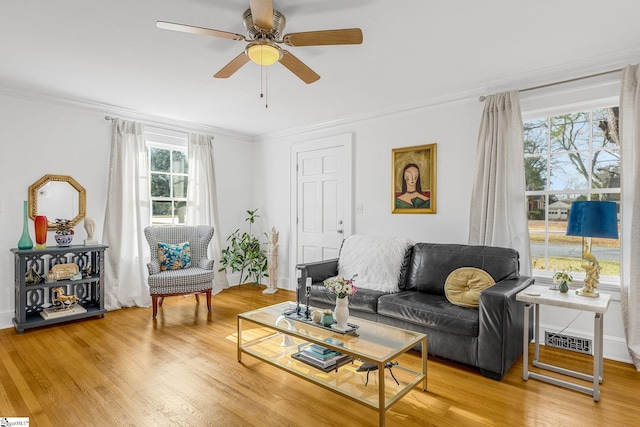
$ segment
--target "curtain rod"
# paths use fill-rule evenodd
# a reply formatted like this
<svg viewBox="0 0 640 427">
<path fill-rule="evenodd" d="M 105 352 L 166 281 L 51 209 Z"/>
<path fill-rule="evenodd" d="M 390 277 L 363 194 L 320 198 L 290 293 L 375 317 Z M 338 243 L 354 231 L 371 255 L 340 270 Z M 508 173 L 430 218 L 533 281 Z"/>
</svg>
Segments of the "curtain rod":
<svg viewBox="0 0 640 427">
<path fill-rule="evenodd" d="M 620 69 L 616 69 L 584 76 L 574 78 L 556 82 L 541 85 L 527 88 L 518 90 L 519 92 L 523 92 L 550 87 L 557 85 L 578 81 L 590 78 L 595 77 L 611 74 L 622 71 L 621 67 Z M 488 96 L 480 96 L 479 99 L 480 102 L 484 102 Z"/>
<path fill-rule="evenodd" d="M 187 134 L 188 134 L 192 131 L 182 129 L 178 130 L 155 125 L 150 125 L 151 127 L 168 131 L 175 132 L 179 132 Z M 113 123 L 118 119 L 107 115 L 103 118 L 107 121 L 111 121 Z M 216 137 L 212 135 L 208 135 L 213 139 Z"/>
</svg>

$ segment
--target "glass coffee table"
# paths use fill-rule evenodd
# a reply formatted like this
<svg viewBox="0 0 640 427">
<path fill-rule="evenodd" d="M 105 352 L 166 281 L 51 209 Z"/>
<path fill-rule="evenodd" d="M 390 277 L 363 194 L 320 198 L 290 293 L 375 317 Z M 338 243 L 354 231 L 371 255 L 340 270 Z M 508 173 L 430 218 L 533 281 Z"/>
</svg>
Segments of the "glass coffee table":
<svg viewBox="0 0 640 427">
<path fill-rule="evenodd" d="M 237 318 L 237 360 L 242 363 L 242 353 L 246 353 L 272 365 L 375 410 L 379 412 L 379 426 L 385 426 L 385 412 L 422 381 L 422 390 L 427 391 L 427 335 L 353 317 L 349 317 L 349 323 L 357 325 L 357 330 L 348 334 L 333 331 L 307 322 L 286 317 L 284 313 L 295 310 L 295 302 L 286 302 L 239 314 Z M 298 353 L 312 345 L 318 345 L 348 355 L 348 363 L 325 370 L 309 364 L 296 357 Z M 418 372 L 398 364 L 396 358 L 418 344 L 422 345 L 422 371 Z"/>
</svg>

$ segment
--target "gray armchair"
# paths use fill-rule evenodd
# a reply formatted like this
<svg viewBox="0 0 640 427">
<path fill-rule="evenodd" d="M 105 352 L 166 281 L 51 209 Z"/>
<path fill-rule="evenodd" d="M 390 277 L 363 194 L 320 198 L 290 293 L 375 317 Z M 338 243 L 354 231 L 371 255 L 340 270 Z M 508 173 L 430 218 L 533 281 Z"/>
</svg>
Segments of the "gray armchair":
<svg viewBox="0 0 640 427">
<path fill-rule="evenodd" d="M 211 294 L 214 277 L 214 261 L 207 258 L 207 250 L 214 233 L 213 227 L 209 226 L 151 226 L 145 228 L 144 233 L 150 247 L 151 260 L 147 265 L 149 275 L 148 280 L 150 294 L 152 298 L 153 312 L 153 318 L 156 318 L 158 306 L 162 306 L 164 297 L 178 295 L 195 294 L 197 303 L 201 292 L 206 296 L 208 311 L 211 311 Z M 191 263 L 187 268 L 161 270 L 158 254 L 158 243 L 178 244 L 190 241 Z"/>
</svg>

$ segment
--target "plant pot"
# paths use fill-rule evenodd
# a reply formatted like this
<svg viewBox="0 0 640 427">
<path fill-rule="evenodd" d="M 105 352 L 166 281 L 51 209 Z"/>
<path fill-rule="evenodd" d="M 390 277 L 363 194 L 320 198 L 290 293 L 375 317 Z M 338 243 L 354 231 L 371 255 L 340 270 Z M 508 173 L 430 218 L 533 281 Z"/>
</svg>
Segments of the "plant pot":
<svg viewBox="0 0 640 427">
<path fill-rule="evenodd" d="M 333 316 L 332 313 L 328 312 L 330 313 L 324 313 L 321 318 L 321 322 L 323 326 L 328 327 L 330 327 L 334 322 Z"/>
<path fill-rule="evenodd" d="M 569 288 L 569 286 L 568 282 L 561 282 L 558 287 L 560 292 L 564 293 L 568 292 Z"/>
<path fill-rule="evenodd" d="M 71 243 L 73 239 L 73 235 L 66 235 L 56 234 L 55 237 L 56 243 L 57 241 L 58 246 L 69 246 Z"/>
</svg>

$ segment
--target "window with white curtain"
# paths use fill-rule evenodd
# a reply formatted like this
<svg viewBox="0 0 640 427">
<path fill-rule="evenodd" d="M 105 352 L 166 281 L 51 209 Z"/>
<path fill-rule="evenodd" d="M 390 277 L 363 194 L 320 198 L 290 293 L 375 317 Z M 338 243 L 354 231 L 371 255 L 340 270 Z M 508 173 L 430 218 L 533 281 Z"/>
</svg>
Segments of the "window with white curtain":
<svg viewBox="0 0 640 427">
<path fill-rule="evenodd" d="M 582 254 L 582 237 L 565 236 L 571 202 L 578 200 L 598 200 L 615 201 L 620 208 L 620 145 L 618 129 L 618 102 L 619 84 L 609 77 L 574 84 L 570 87 L 559 87 L 548 89 L 545 93 L 525 96 L 522 103 L 524 132 L 524 149 L 527 207 L 532 260 L 534 275 L 549 278 L 554 270 L 567 270 L 578 280 L 584 278 Z M 600 280 L 604 284 L 618 285 L 620 278 L 620 240 L 592 238 L 591 247 L 602 268 Z"/>
<path fill-rule="evenodd" d="M 186 212 L 188 173 L 187 133 L 185 133 L 150 127 L 145 127 L 145 140 L 148 152 L 150 193 L 151 203 L 151 225 L 184 225 Z"/>
</svg>

